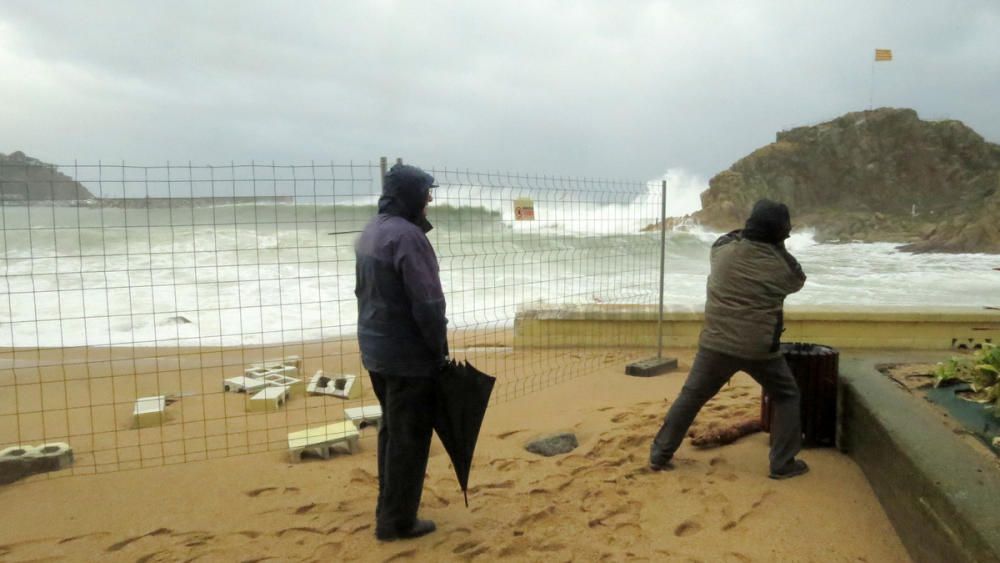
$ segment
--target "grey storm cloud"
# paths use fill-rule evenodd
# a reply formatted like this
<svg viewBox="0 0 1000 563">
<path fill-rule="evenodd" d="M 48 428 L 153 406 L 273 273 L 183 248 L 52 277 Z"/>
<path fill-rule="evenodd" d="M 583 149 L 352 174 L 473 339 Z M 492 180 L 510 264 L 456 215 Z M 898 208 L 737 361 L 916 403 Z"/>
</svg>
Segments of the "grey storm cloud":
<svg viewBox="0 0 1000 563">
<path fill-rule="evenodd" d="M 776 1 L 626 2 L 595 1 L 483 2 L 404 1 L 340 2 L 41 2 L 5 1 L 0 28 L 0 152 L 20 150 L 49 162 L 95 161 L 228 163 L 271 160 L 288 163 L 370 161 L 387 154 L 428 166 L 644 180 L 678 168 L 706 179 L 772 139 L 777 130 L 814 123 L 874 105 L 915 108 L 924 119 L 959 118 L 992 141 L 1000 140 L 1000 33 L 1000 4 L 993 1 L 855 1 L 812 3 Z M 874 48 L 892 48 L 894 61 L 872 65 Z"/>
</svg>

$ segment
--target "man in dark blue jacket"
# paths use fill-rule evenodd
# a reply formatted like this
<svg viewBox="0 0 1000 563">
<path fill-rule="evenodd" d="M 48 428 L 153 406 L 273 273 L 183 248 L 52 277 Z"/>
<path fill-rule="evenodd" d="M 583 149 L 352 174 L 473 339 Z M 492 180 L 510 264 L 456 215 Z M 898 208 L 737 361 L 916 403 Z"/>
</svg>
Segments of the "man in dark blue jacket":
<svg viewBox="0 0 1000 563">
<path fill-rule="evenodd" d="M 376 537 L 383 541 L 418 537 L 433 532 L 436 527 L 432 521 L 417 518 L 432 434 L 435 376 L 448 358 L 446 306 L 440 281 L 437 257 L 425 233 L 432 228 L 426 217 L 426 206 L 432 199 L 430 189 L 435 186 L 433 177 L 417 167 L 396 163 L 385 176 L 377 214 L 366 226 L 356 244 L 356 295 L 358 302 L 358 334 L 362 363 L 369 372 L 374 390 L 382 409 L 382 418 L 378 435 L 378 459 L 379 493 L 376 509 Z"/>
</svg>

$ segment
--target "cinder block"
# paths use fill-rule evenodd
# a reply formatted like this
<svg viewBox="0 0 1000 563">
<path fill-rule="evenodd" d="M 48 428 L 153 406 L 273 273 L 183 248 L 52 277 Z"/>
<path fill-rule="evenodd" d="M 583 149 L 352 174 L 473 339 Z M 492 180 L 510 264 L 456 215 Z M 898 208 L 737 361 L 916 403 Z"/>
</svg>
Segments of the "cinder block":
<svg viewBox="0 0 1000 563">
<path fill-rule="evenodd" d="M 381 405 L 366 405 L 359 407 L 344 408 L 345 416 L 348 419 L 360 430 L 370 426 L 378 427 L 381 423 L 382 413 Z"/>
<path fill-rule="evenodd" d="M 19 445 L 6 448 L 0 451 L 0 484 L 6 484 L 11 483 L 30 474 L 29 467 L 30 469 L 28 455 L 35 450 L 34 446 L 26 445 Z"/>
<path fill-rule="evenodd" d="M 35 473 L 61 470 L 67 468 L 73 464 L 73 450 L 67 443 L 57 442 L 53 442 L 40 445 L 27 455 L 30 469 Z"/>
<path fill-rule="evenodd" d="M 31 475 L 68 468 L 73 462 L 72 448 L 67 443 L 56 442 L 43 444 L 39 446 L 25 445 L 13 446 L 0 450 L 0 484 L 7 484 Z"/>
<path fill-rule="evenodd" d="M 322 370 L 318 370 L 310 380 L 306 387 L 307 393 L 318 395 L 327 395 L 345 399 L 356 399 L 361 397 L 361 386 L 358 382 L 357 376 L 352 374 L 345 374 L 326 376 Z"/>
<path fill-rule="evenodd" d="M 166 403 L 166 396 L 162 395 L 161 396 L 141 397 L 136 400 L 133 411 L 133 423 L 136 428 L 158 425 L 163 422 Z"/>
<path fill-rule="evenodd" d="M 304 430 L 288 434 L 289 459 L 294 462 L 300 461 L 303 452 L 315 453 L 327 460 L 329 456 L 329 451 L 334 445 L 344 444 L 352 455 L 357 448 L 360 434 L 354 424 L 348 421 L 342 421 L 323 426 L 308 428 Z"/>
<path fill-rule="evenodd" d="M 246 393 L 250 394 L 255 393 L 270 385 L 261 379 L 245 375 L 236 377 L 225 379 L 223 383 L 223 390 L 227 392 L 242 393 Z M 249 373 L 251 370 L 247 370 Z"/>
<path fill-rule="evenodd" d="M 286 401 L 288 396 L 288 389 L 284 387 L 272 386 L 264 389 L 252 396 L 247 402 L 247 409 L 252 412 L 269 411 L 275 411 L 280 409 Z"/>
</svg>

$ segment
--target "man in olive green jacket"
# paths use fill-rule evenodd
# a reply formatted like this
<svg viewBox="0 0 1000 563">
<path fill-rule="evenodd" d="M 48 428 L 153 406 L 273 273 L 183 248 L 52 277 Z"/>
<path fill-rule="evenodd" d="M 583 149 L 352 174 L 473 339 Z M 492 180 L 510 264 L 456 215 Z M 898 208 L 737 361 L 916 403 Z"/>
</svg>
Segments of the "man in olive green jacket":
<svg viewBox="0 0 1000 563">
<path fill-rule="evenodd" d="M 744 371 L 760 383 L 773 402 L 772 441 L 770 455 L 770 477 L 781 480 L 808 472 L 806 462 L 794 458 L 801 449 L 800 395 L 793 376 L 780 351 L 780 337 L 783 330 L 783 304 L 786 296 L 802 289 L 806 278 L 799 264 L 785 248 L 784 241 L 789 235 L 791 228 L 788 208 L 783 204 L 764 199 L 756 203 L 744 229 L 731 232 L 719 238 L 711 248 L 711 272 L 708 279 L 704 323 L 695 360 L 680 395 L 671 407 L 651 447 L 650 468 L 656 470 L 672 468 L 670 461 L 699 410 L 738 371 Z"/>
</svg>

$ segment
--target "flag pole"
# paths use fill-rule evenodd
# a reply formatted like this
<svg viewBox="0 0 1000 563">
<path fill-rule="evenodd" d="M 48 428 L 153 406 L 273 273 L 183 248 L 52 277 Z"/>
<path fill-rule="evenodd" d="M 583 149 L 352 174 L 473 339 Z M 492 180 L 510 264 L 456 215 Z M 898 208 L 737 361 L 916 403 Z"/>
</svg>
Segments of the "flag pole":
<svg viewBox="0 0 1000 563">
<path fill-rule="evenodd" d="M 871 65 L 870 90 L 869 111 L 873 111 L 873 101 L 874 79 L 874 70 L 875 62 L 874 57 L 870 63 Z"/>
</svg>

